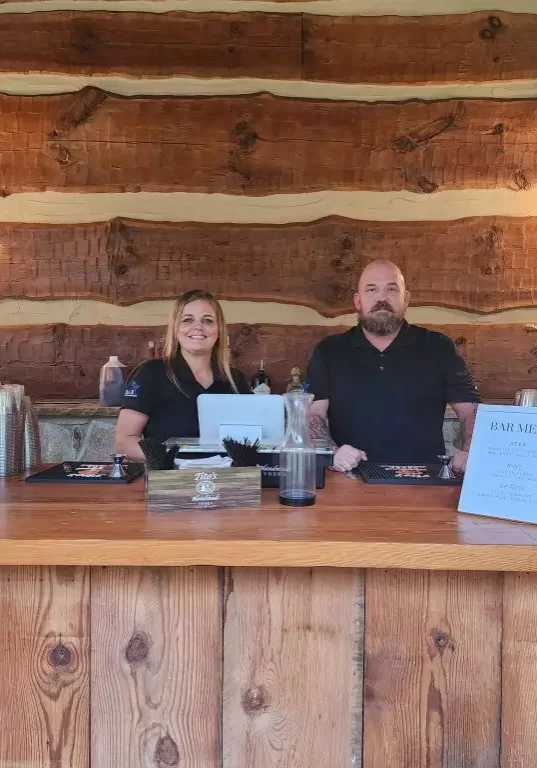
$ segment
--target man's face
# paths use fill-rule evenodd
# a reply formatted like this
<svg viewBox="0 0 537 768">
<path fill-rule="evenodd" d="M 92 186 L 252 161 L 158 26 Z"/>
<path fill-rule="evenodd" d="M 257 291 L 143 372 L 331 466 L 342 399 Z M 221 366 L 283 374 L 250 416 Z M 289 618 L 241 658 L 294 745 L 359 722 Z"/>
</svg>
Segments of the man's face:
<svg viewBox="0 0 537 768">
<path fill-rule="evenodd" d="M 405 288 L 404 281 L 399 271 L 393 266 L 386 264 L 372 264 L 366 268 L 362 274 L 357 291 L 354 298 L 356 308 L 359 314 L 362 327 L 371 333 L 378 336 L 387 336 L 397 332 L 402 324 L 409 300 L 409 295 Z"/>
</svg>

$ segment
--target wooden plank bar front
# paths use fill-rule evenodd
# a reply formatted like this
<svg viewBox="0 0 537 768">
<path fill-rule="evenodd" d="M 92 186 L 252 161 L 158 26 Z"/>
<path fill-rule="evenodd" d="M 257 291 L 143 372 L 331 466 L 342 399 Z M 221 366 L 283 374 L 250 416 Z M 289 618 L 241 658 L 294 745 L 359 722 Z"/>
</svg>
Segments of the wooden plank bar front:
<svg viewBox="0 0 537 768">
<path fill-rule="evenodd" d="M 331 473 L 315 507 L 293 510 L 278 505 L 276 491 L 267 491 L 260 509 L 153 512 L 147 510 L 143 483 L 97 488 L 25 484 L 21 478 L 1 483 L 0 495 L 0 768 L 317 768 L 527 768 L 535 759 L 537 608 L 533 591 L 537 569 L 537 527 L 457 514 L 458 488 L 372 487 Z"/>
</svg>

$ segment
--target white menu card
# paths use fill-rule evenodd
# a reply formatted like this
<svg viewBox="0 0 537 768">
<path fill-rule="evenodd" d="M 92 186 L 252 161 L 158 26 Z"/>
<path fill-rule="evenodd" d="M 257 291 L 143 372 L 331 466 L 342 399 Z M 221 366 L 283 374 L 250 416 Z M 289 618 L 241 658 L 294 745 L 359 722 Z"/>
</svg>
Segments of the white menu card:
<svg viewBox="0 0 537 768">
<path fill-rule="evenodd" d="M 537 407 L 479 405 L 469 457 L 458 508 L 460 512 L 532 523 L 537 523 Z"/>
</svg>

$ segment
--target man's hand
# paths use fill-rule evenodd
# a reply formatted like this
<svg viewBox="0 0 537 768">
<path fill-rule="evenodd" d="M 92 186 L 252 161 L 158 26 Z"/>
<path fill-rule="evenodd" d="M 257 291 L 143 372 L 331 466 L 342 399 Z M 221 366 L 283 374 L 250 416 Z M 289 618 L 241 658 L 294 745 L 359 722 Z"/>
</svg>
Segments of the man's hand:
<svg viewBox="0 0 537 768">
<path fill-rule="evenodd" d="M 449 464 L 452 470 L 456 473 L 460 474 L 464 474 L 466 468 L 469 452 L 464 450 L 460 450 L 452 456 Z"/>
<path fill-rule="evenodd" d="M 364 452 L 349 445 L 342 445 L 337 451 L 334 456 L 333 469 L 339 472 L 345 472 L 353 469 L 362 461 L 367 461 L 367 456 Z"/>
</svg>

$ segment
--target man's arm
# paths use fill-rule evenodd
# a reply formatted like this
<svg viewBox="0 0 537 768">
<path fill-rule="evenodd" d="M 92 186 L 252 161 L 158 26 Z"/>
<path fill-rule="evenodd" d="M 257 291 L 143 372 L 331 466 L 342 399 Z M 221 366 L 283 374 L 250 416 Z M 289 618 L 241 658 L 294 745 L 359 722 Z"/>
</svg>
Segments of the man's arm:
<svg viewBox="0 0 537 768">
<path fill-rule="evenodd" d="M 309 426 L 310 437 L 313 439 L 325 440 L 335 448 L 337 448 L 330 434 L 327 413 L 328 413 L 329 401 L 327 399 L 314 401 L 311 407 Z"/>
<path fill-rule="evenodd" d="M 478 404 L 476 403 L 450 403 L 450 404 L 458 418 L 462 428 L 462 435 L 463 437 L 461 450 L 469 452 L 477 412 Z"/>
<path fill-rule="evenodd" d="M 329 399 L 315 401 L 312 405 L 310 413 L 309 431 L 312 439 L 319 439 L 328 441 L 334 448 L 335 452 L 333 464 L 333 469 L 339 472 L 346 472 L 352 470 L 358 465 L 360 461 L 367 461 L 367 457 L 364 452 L 349 445 L 344 445 L 338 448 L 332 438 L 330 433 L 327 413 L 328 415 Z"/>
<path fill-rule="evenodd" d="M 453 455 L 451 464 L 454 471 L 461 473 L 465 471 L 475 422 L 478 405 L 477 403 L 450 403 L 450 404 L 458 418 L 462 429 L 462 449 Z"/>
</svg>

